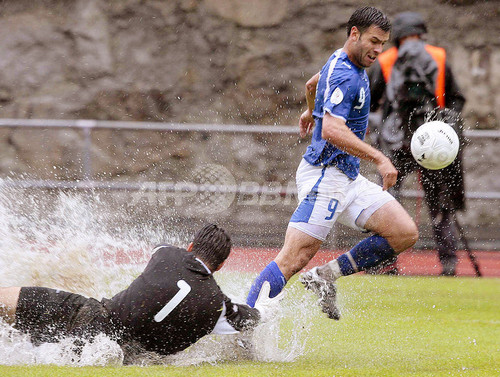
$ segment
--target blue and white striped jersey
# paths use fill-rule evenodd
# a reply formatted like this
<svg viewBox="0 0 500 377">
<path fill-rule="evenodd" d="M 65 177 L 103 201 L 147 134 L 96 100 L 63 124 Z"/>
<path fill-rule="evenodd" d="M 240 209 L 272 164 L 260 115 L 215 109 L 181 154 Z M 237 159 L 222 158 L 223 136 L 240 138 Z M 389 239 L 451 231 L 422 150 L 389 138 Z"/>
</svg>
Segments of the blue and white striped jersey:
<svg viewBox="0 0 500 377">
<path fill-rule="evenodd" d="M 363 141 L 367 130 L 370 100 L 369 80 L 365 70 L 354 65 L 343 50 L 335 51 L 321 70 L 317 89 L 313 114 L 316 126 L 313 132 L 312 141 L 303 157 L 306 161 L 315 166 L 326 166 L 335 165 L 351 179 L 355 179 L 359 173 L 359 158 L 352 156 L 329 143 L 321 137 L 323 118 L 326 112 L 345 121 L 347 126 Z"/>
</svg>

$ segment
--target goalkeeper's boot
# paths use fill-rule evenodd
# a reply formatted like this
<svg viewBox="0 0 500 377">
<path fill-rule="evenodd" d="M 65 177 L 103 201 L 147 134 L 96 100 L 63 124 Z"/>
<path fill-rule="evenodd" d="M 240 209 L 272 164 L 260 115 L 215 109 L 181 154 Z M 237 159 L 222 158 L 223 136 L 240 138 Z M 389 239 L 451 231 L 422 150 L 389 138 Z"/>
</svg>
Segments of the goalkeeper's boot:
<svg viewBox="0 0 500 377">
<path fill-rule="evenodd" d="M 318 267 L 315 267 L 310 270 L 302 274 L 299 279 L 302 284 L 308 289 L 315 293 L 319 298 L 318 302 L 323 312 L 327 314 L 330 319 L 340 320 L 340 311 L 337 306 L 336 302 L 337 290 L 335 282 L 335 279 L 324 278 L 318 275 Z"/>
</svg>

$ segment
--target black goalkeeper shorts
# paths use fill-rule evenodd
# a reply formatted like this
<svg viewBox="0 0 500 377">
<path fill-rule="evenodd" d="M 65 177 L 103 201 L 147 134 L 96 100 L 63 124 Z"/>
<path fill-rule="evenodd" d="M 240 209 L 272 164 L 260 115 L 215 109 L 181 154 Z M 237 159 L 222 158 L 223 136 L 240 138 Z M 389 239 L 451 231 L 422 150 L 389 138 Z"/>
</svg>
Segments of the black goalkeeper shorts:
<svg viewBox="0 0 500 377">
<path fill-rule="evenodd" d="M 30 335 L 32 343 L 37 344 L 48 342 L 56 342 L 65 337 L 73 337 L 91 340 L 96 334 L 103 333 L 113 338 L 118 337 L 108 313 L 101 302 L 78 294 L 42 287 L 21 287 L 16 313 L 15 328 L 22 332 Z"/>
</svg>

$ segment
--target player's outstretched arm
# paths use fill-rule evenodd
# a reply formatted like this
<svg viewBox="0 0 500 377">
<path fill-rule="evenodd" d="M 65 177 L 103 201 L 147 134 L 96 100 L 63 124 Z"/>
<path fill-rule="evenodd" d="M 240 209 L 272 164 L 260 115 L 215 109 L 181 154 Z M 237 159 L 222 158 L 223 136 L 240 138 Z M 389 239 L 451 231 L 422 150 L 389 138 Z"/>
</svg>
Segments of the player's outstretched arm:
<svg viewBox="0 0 500 377">
<path fill-rule="evenodd" d="M 224 296 L 225 315 L 220 318 L 213 331 L 213 333 L 219 334 L 239 332 L 251 329 L 257 326 L 261 320 L 261 316 L 259 310 L 244 304 L 233 303 L 229 297 Z"/>
<path fill-rule="evenodd" d="M 383 189 L 386 190 L 393 186 L 396 182 L 398 172 L 388 157 L 378 150 L 360 139 L 348 128 L 343 119 L 335 117 L 326 113 L 323 119 L 322 138 L 326 140 L 333 145 L 354 156 L 376 164 L 378 170 L 383 180 Z"/>
<path fill-rule="evenodd" d="M 305 89 L 306 97 L 307 109 L 301 116 L 299 120 L 299 129 L 300 137 L 304 137 L 311 133 L 315 123 L 314 119 L 312 114 L 314 109 L 315 104 L 315 100 L 316 90 L 319 79 L 319 73 L 317 73 L 306 82 Z"/>
<path fill-rule="evenodd" d="M 226 334 L 248 330 L 252 329 L 261 323 L 267 322 L 276 316 L 280 309 L 280 302 L 284 296 L 283 292 L 272 298 L 269 297 L 271 288 L 269 282 L 265 281 L 263 284 L 258 297 L 255 303 L 255 307 L 251 307 L 247 305 L 233 303 L 226 295 L 224 301 L 226 312 L 224 318 L 220 318 L 212 333 L 221 334 Z"/>
</svg>

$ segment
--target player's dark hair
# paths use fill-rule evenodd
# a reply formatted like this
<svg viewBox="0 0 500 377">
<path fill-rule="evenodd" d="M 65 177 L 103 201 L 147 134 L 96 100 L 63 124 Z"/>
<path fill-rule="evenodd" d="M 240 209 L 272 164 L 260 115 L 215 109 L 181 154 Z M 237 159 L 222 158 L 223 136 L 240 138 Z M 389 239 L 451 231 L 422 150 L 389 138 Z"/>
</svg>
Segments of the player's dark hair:
<svg viewBox="0 0 500 377">
<path fill-rule="evenodd" d="M 370 26 L 374 25 L 378 27 L 385 32 L 389 32 L 391 29 L 391 23 L 387 16 L 377 8 L 368 6 L 357 9 L 353 14 L 352 14 L 347 24 L 347 36 L 349 37 L 353 26 L 356 26 L 358 30 L 362 33 L 366 31 Z"/>
<path fill-rule="evenodd" d="M 205 226 L 196 233 L 194 238 L 192 251 L 194 255 L 198 257 L 213 271 L 217 269 L 227 258 L 229 255 L 232 245 L 230 237 L 223 229 L 214 224 L 210 224 Z"/>
</svg>

